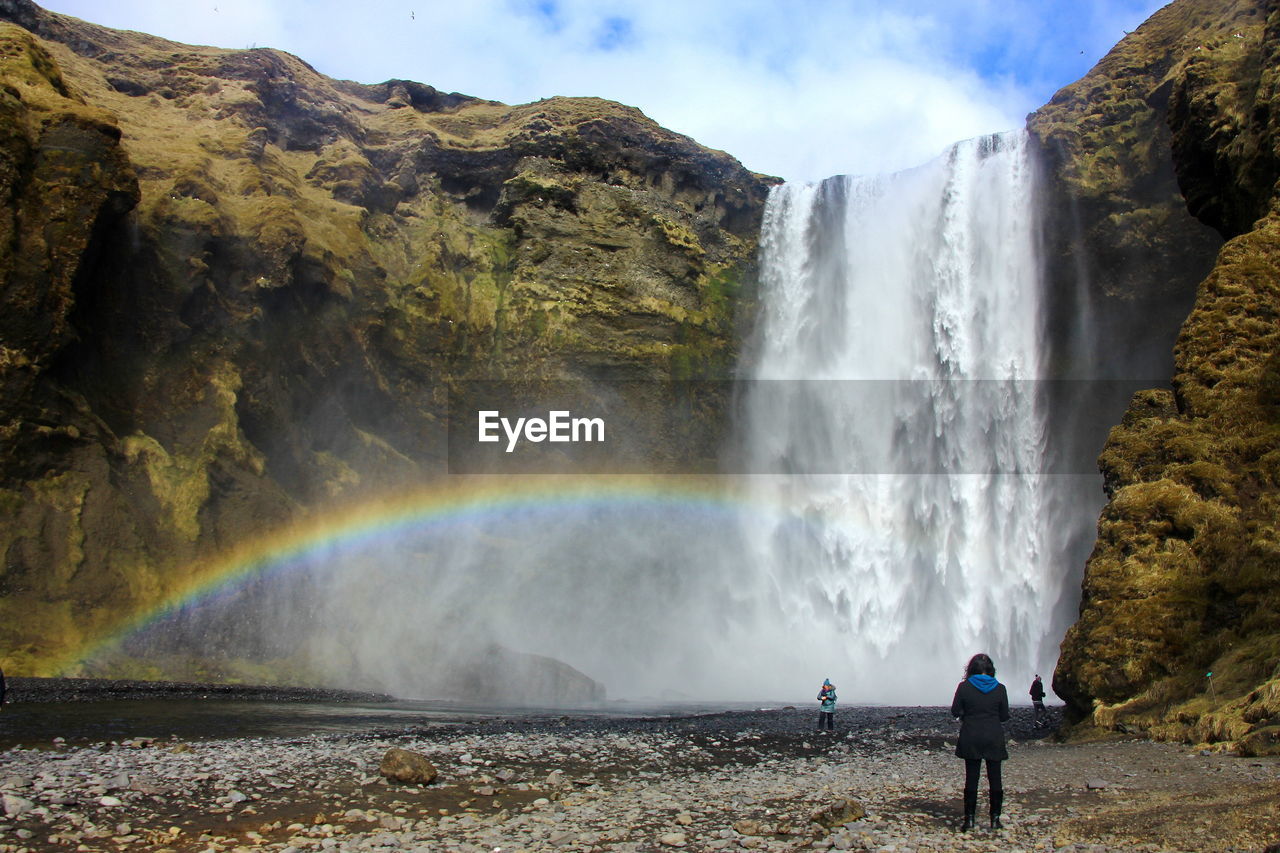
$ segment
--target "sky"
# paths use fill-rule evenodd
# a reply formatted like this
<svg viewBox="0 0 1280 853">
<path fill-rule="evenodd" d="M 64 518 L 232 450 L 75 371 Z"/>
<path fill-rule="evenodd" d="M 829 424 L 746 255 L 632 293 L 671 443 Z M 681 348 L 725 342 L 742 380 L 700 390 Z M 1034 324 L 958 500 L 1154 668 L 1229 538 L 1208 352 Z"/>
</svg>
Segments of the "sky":
<svg viewBox="0 0 1280 853">
<path fill-rule="evenodd" d="M 374 0 L 359 4 L 322 0 L 46 0 L 46 8 L 111 27 L 147 32 L 182 42 L 231 48 L 274 47 L 295 54 L 328 76 L 372 83 L 394 78 L 415 80 L 441 89 L 514 104 L 556 95 L 599 96 L 637 107 L 660 124 L 734 155 L 751 170 L 805 182 L 836 174 L 867 174 L 911 167 L 934 157 L 955 140 L 1020 127 L 1026 115 L 1083 74 L 1128 32 L 1164 4 L 1154 0 L 701 0 Z"/>
</svg>

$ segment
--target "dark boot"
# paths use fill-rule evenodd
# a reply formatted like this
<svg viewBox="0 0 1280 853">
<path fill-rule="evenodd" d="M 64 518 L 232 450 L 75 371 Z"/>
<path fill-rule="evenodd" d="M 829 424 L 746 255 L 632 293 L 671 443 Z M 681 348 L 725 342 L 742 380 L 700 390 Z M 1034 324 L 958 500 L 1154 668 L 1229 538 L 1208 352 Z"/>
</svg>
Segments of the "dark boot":
<svg viewBox="0 0 1280 853">
<path fill-rule="evenodd" d="M 990 826 L 993 831 L 1002 829 L 1001 816 L 1003 801 L 1003 790 L 993 790 L 990 794 Z"/>
<path fill-rule="evenodd" d="M 977 789 L 971 790 L 966 788 L 963 795 L 964 813 L 964 820 L 961 829 L 962 832 L 967 832 L 976 828 Z"/>
</svg>

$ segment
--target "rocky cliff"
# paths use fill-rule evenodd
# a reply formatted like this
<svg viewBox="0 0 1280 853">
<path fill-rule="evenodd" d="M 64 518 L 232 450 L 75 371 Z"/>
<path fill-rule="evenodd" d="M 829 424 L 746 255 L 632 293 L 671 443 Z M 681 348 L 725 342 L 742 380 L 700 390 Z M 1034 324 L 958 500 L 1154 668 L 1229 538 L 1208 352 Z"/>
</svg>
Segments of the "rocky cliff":
<svg viewBox="0 0 1280 853">
<path fill-rule="evenodd" d="M 1100 460 L 1109 501 L 1099 522 L 1097 543 L 1085 569 L 1080 617 L 1065 639 L 1053 686 L 1080 719 L 1104 729 L 1144 732 L 1160 738 L 1219 743 L 1248 752 L 1280 752 L 1280 379 L 1280 221 L 1277 217 L 1280 8 L 1275 3 L 1180 0 L 1163 9 L 1127 38 L 1083 80 L 1059 93 L 1030 123 L 1062 155 L 1055 169 L 1059 186 L 1072 184 L 1088 238 L 1117 249 L 1091 254 L 1096 273 L 1109 278 L 1107 267 L 1129 247 L 1152 252 L 1155 269 L 1121 264 L 1138 272 L 1132 284 L 1116 286 L 1128 301 L 1165 288 L 1176 315 L 1177 293 L 1208 257 L 1203 231 L 1187 225 L 1187 212 L 1227 241 L 1200 285 L 1175 343 L 1172 387 L 1136 394 L 1121 424 L 1112 430 Z M 1125 320 L 1116 329 L 1134 341 L 1165 324 L 1168 313 L 1154 313 L 1152 326 Z M 1148 204 L 1148 199 L 1165 194 L 1175 178 L 1186 207 Z"/>
<path fill-rule="evenodd" d="M 749 301 L 756 236 L 770 179 L 748 172 L 730 157 L 663 129 L 635 109 L 596 99 L 557 98 L 515 107 L 395 80 L 373 86 L 328 79 L 295 57 L 270 49 L 232 51 L 183 45 L 50 14 L 25 0 L 0 0 L 0 275 L 4 308 L 0 315 L 0 554 L 0 661 L 9 673 L 48 674 L 126 614 L 146 610 L 183 582 L 201 558 L 316 510 L 440 473 L 445 463 L 442 426 L 450 390 L 467 379 L 680 379 L 729 375 L 740 309 Z"/>
</svg>

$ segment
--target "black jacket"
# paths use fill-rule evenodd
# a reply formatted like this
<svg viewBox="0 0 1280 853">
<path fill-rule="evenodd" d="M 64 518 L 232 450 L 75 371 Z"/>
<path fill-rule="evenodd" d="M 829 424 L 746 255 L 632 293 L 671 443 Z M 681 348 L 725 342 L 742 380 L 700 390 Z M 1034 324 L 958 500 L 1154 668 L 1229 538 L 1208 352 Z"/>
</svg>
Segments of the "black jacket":
<svg viewBox="0 0 1280 853">
<path fill-rule="evenodd" d="M 1042 681 L 1038 679 L 1033 681 L 1030 692 L 1030 695 L 1033 701 L 1042 701 L 1045 697 L 1046 694 L 1042 685 Z"/>
<path fill-rule="evenodd" d="M 1008 758 L 1002 723 L 1010 718 L 1007 692 L 1004 684 L 998 684 L 990 693 L 983 693 L 965 679 L 957 688 L 951 707 L 951 716 L 960 718 L 962 722 L 955 754 L 964 759 L 982 759 L 1002 761 Z"/>
</svg>

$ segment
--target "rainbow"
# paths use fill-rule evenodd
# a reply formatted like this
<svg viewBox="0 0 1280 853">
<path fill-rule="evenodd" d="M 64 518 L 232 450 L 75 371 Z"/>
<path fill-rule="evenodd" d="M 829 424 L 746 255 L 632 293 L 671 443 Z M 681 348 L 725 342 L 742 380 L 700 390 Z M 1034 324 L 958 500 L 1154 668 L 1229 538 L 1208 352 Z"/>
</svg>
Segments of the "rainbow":
<svg viewBox="0 0 1280 853">
<path fill-rule="evenodd" d="M 332 509 L 273 530 L 184 570 L 187 581 L 177 585 L 158 601 L 121 621 L 104 635 L 92 639 L 59 661 L 55 670 L 62 675 L 177 611 L 231 590 L 244 583 L 312 560 L 425 532 L 439 532 L 479 521 L 528 513 L 566 514 L 607 507 L 642 507 L 683 513 L 717 513 L 726 520 L 752 514 L 779 518 L 780 508 L 745 497 L 736 478 L 703 476 L 585 476 L 550 475 L 522 477 L 497 476 L 451 477 L 425 488 Z"/>
</svg>

